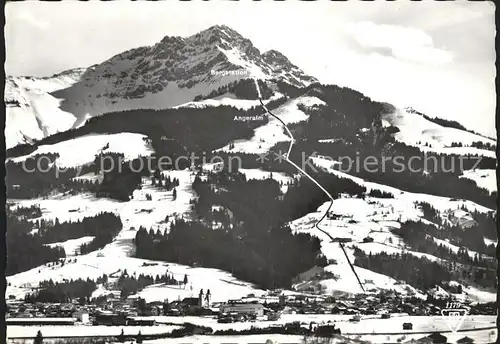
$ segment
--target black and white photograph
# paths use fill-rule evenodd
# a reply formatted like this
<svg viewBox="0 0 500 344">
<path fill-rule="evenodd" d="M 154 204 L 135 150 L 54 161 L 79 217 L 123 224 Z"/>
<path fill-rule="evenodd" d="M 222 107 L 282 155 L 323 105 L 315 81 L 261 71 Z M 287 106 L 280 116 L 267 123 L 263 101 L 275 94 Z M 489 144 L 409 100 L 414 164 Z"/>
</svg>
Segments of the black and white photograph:
<svg viewBox="0 0 500 344">
<path fill-rule="evenodd" d="M 7 344 L 366 344 L 498 343 L 498 301 L 497 148 L 495 71 L 495 3 L 488 1 L 222 1 L 66 1 L 8 1 L 5 5 L 5 234 L 5 315 Z"/>
</svg>

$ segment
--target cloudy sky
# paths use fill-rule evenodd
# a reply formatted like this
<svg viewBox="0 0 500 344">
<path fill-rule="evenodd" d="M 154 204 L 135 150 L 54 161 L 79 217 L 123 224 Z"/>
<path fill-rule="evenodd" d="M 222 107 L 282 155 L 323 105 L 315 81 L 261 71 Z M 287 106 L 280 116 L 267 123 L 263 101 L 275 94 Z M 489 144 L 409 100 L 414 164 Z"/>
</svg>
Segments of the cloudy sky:
<svg viewBox="0 0 500 344">
<path fill-rule="evenodd" d="M 357 2 L 240 2 L 218 1 L 196 2 L 73 2 L 52 3 L 31 1 L 6 4 L 6 73 L 14 75 L 50 75 L 66 69 L 99 63 L 115 54 L 134 47 L 154 44 L 167 35 L 188 36 L 216 24 L 228 25 L 250 40 L 262 51 L 273 49 L 279 50 L 307 73 L 316 77 L 323 82 L 354 88 L 376 100 L 387 101 L 399 106 L 410 106 L 431 116 L 457 120 L 471 129 L 494 136 L 495 98 L 494 5 L 490 2 Z"/>
</svg>

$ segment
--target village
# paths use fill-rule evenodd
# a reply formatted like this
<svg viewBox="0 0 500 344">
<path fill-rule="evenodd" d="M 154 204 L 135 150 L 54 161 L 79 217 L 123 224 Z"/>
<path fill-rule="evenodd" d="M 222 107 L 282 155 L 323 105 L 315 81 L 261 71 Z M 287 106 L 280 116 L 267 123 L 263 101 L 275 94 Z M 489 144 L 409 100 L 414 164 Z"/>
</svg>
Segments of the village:
<svg viewBox="0 0 500 344">
<path fill-rule="evenodd" d="M 154 318 L 160 316 L 173 316 L 182 317 L 191 316 L 200 317 L 207 316 L 216 317 L 219 323 L 243 322 L 260 320 L 269 321 L 277 320 L 282 314 L 318 314 L 351 315 L 350 321 L 355 322 L 360 320 L 360 316 L 367 315 L 388 318 L 393 314 L 406 314 L 415 316 L 440 315 L 448 300 L 429 298 L 425 300 L 415 297 L 403 297 L 391 291 L 382 291 L 378 295 L 352 294 L 340 293 L 336 296 L 329 296 L 279 291 L 270 291 L 267 295 L 257 297 L 252 293 L 238 300 L 230 300 L 224 303 L 215 303 L 210 301 L 210 290 L 200 290 L 198 297 L 189 297 L 173 301 L 165 300 L 146 303 L 146 301 L 136 295 L 122 298 L 119 291 L 110 291 L 104 298 L 100 298 L 89 304 L 81 304 L 80 300 L 75 299 L 68 303 L 55 303 L 29 302 L 12 298 L 6 300 L 7 306 L 7 324 L 39 325 L 59 324 L 72 325 L 79 323 L 90 325 L 141 325 L 150 326 L 155 324 Z M 493 304 L 467 304 L 462 305 L 469 309 L 468 314 L 496 315 L 496 310 Z M 411 329 L 411 324 L 407 324 L 405 329 Z"/>
</svg>

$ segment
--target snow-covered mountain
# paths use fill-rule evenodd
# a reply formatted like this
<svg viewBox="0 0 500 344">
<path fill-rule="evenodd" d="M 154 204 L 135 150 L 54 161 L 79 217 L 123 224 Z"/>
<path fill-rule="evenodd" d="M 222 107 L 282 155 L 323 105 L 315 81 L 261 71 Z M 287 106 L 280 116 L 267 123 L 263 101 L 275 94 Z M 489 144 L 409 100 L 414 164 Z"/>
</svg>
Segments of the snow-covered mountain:
<svg viewBox="0 0 500 344">
<path fill-rule="evenodd" d="M 290 127 L 303 151 L 321 149 L 340 155 L 362 152 L 383 156 L 389 146 L 396 146 L 404 156 L 407 146 L 420 152 L 443 153 L 456 156 L 478 154 L 491 163 L 496 142 L 458 127 L 449 127 L 442 121 L 433 121 L 410 109 L 393 109 L 385 112 L 382 105 L 355 91 L 330 85 L 319 85 L 314 77 L 308 76 L 275 49 L 262 53 L 248 40 L 226 26 L 215 26 L 190 37 L 166 37 L 153 46 L 136 48 L 117 55 L 98 65 L 64 72 L 47 78 L 8 77 L 6 90 L 7 118 L 6 134 L 8 147 L 49 137 L 26 151 L 20 150 L 8 161 L 9 169 L 38 155 L 52 156 L 51 165 L 64 169 L 75 168 L 64 179 L 43 175 L 22 175 L 8 190 L 31 196 L 13 200 L 14 208 L 39 208 L 40 213 L 31 221 L 33 234 L 37 234 L 42 223 L 52 221 L 69 222 L 95 216 L 104 211 L 119 216 L 123 226 L 110 242 L 91 252 L 75 257 L 79 245 L 92 242 L 97 234 L 43 243 L 44 247 L 65 247 L 67 257 L 64 264 L 44 263 L 8 277 L 9 287 L 7 293 L 22 297 L 42 280 L 62 281 L 69 278 L 95 278 L 127 269 L 129 273 L 162 274 L 166 268 L 181 278 L 188 274 L 192 289 L 171 288 L 160 283 L 146 288 L 139 293 L 149 301 L 190 296 L 201 288 L 218 289 L 217 300 L 265 294 L 265 289 L 218 266 L 191 265 L 136 257 L 134 241 L 141 225 L 158 233 L 157 242 L 171 229 L 176 220 L 197 220 L 211 232 L 223 228 L 220 222 L 234 216 L 254 220 L 246 213 L 241 217 L 243 207 L 235 199 L 216 196 L 232 182 L 206 172 L 211 164 L 203 164 L 198 171 L 182 169 L 165 172 L 162 178 L 146 172 L 133 186 L 131 199 L 114 199 L 98 192 L 103 176 L 88 168 L 99 154 L 117 153 L 127 161 L 162 153 L 186 152 L 185 132 L 191 140 L 206 128 L 189 127 L 190 121 L 167 122 L 162 113 L 139 110 L 137 119 L 120 113 L 101 116 L 107 112 L 140 109 L 166 109 L 177 116 L 211 114 L 202 122 L 215 131 L 213 137 L 224 136 L 213 149 L 210 135 L 200 141 L 199 152 L 248 156 L 240 172 L 247 180 L 276 181 L 279 192 L 268 204 L 275 206 L 274 199 L 294 204 L 284 196 L 300 189 L 303 175 L 272 163 L 272 150 L 291 141 L 283 125 Z M 304 212 L 300 203 L 287 225 L 294 234 L 306 234 L 319 240 L 319 252 L 327 261 L 325 279 L 297 282 L 291 287 L 308 292 L 316 287 L 326 295 L 338 291 L 359 293 L 357 282 L 342 250 L 325 233 L 348 240 L 345 253 L 353 262 L 358 249 L 367 254 L 406 254 L 445 266 L 455 259 L 475 273 L 477 269 L 489 268 L 493 240 L 489 226 L 485 236 L 474 242 L 465 231 L 448 235 L 450 222 L 470 221 L 473 213 L 482 224 L 490 220 L 494 170 L 489 166 L 449 176 L 450 188 L 437 189 L 441 172 L 393 175 L 393 180 L 374 174 L 364 179 L 354 173 L 340 172 L 332 168 L 334 161 L 318 156 L 312 160 L 314 166 L 325 168 L 323 177 L 335 191 L 340 183 L 347 185 L 336 196 L 321 232 L 316 225 L 331 204 L 323 201 Z M 368 292 L 387 290 L 424 297 L 425 292 L 398 276 L 372 268 L 356 266 L 358 273 Z M 231 83 L 245 79 L 261 80 L 268 89 L 268 97 L 263 101 L 280 120 L 267 115 L 258 98 L 246 99 L 229 89 L 213 92 Z M 410 222 L 424 224 L 432 235 L 405 241 L 397 230 Z M 219 221 L 197 214 L 195 204 L 200 196 L 195 189 L 195 183 L 207 182 L 203 209 L 215 209 Z M 477 301 L 492 301 L 494 294 L 471 281 L 462 296 Z M 233 114 L 245 114 L 252 111 L 267 120 L 257 121 L 240 131 Z M 471 242 L 480 249 L 481 267 L 467 261 L 479 252 L 466 246 Z M 177 189 L 166 188 L 165 175 L 178 179 Z M 415 249 L 422 241 L 435 243 L 433 250 Z M 298 199 L 311 198 L 312 203 L 321 198 L 300 193 Z M 459 209 L 467 215 L 454 219 L 453 212 Z M 391 136 L 379 147 L 374 143 L 384 136 Z M 119 180 L 117 189 L 126 188 L 127 181 Z M 270 163 L 255 167 L 259 157 Z M 26 184 L 37 188 L 31 195 Z M 476 277 L 465 276 L 467 284 Z M 62 135 L 50 135 L 75 128 Z M 454 191 L 467 187 L 462 195 Z M 209 188 L 217 194 L 210 199 Z M 88 118 L 102 116 L 87 123 Z M 229 201 L 224 207 L 217 202 Z M 243 242 L 245 236 L 235 233 Z"/>
<path fill-rule="evenodd" d="M 424 151 L 429 151 L 447 154 L 475 154 L 495 158 L 496 155 L 493 149 L 496 145 L 495 140 L 460 128 L 450 127 L 436 123 L 424 115 L 410 108 L 396 110 L 383 116 L 383 121 L 386 126 L 394 126 L 399 130 L 393 135 L 397 140 L 418 148 Z M 490 149 L 485 149 L 488 145 Z"/>
<path fill-rule="evenodd" d="M 53 96 L 52 92 L 69 87 L 78 81 L 85 69 L 79 68 L 70 70 L 48 77 L 21 77 L 7 76 L 6 81 L 4 100 L 6 105 L 6 125 L 5 129 L 6 145 L 9 148 L 22 143 L 29 143 L 55 133 L 69 129 L 74 125 L 76 118 L 73 114 L 60 109 L 60 100 Z"/>
<path fill-rule="evenodd" d="M 192 36 L 184 38 L 167 36 L 155 45 L 132 49 L 119 54 L 101 63 L 82 69 L 67 71 L 49 78 L 9 77 L 7 83 L 6 99 L 8 116 L 7 129 L 7 147 L 41 138 L 59 131 L 79 126 L 90 117 L 108 112 L 142 108 L 164 109 L 192 101 L 198 95 L 206 95 L 212 91 L 231 82 L 246 78 L 273 79 L 281 80 L 297 86 L 306 86 L 318 80 L 307 75 L 280 53 L 274 50 L 262 53 L 248 40 L 232 29 L 226 26 L 214 26 Z"/>
<path fill-rule="evenodd" d="M 62 108 L 80 118 L 86 115 L 95 116 L 106 112 L 142 108 L 151 108 L 158 109 L 167 108 L 191 101 L 198 95 L 205 95 L 218 88 L 236 80 L 254 77 L 261 79 L 277 78 L 298 86 L 307 85 L 317 80 L 306 75 L 278 52 L 272 51 L 262 54 L 253 46 L 252 42 L 226 26 L 215 26 L 187 38 L 167 36 L 153 46 L 133 49 L 117 55 L 102 63 L 88 68 L 79 82 L 66 89 L 57 92 L 58 97 L 63 98 Z"/>
</svg>

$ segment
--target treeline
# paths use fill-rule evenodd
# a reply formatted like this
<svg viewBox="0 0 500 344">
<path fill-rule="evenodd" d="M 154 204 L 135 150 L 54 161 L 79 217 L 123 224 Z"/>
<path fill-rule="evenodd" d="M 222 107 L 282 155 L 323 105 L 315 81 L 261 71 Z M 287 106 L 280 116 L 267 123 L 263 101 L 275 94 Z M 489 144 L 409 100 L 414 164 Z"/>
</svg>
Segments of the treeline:
<svg viewBox="0 0 500 344">
<path fill-rule="evenodd" d="M 460 209 L 469 214 L 475 221 L 466 227 L 462 227 L 459 225 L 453 225 L 450 221 L 449 216 L 452 216 L 453 211 L 449 211 L 447 220 L 443 220 L 440 214 L 437 210 L 427 203 L 421 202 L 419 204 L 423 212 L 423 218 L 440 226 L 439 228 L 431 225 L 420 222 L 410 224 L 419 228 L 415 232 L 423 232 L 442 240 L 449 239 L 451 243 L 457 246 L 463 246 L 480 253 L 485 254 L 491 257 L 495 257 L 495 249 L 494 245 L 485 245 L 484 237 L 495 241 L 497 237 L 496 230 L 496 221 L 494 211 L 484 213 L 476 210 L 472 211 L 463 206 Z"/>
<path fill-rule="evenodd" d="M 440 285 L 444 281 L 451 281 L 451 275 L 448 269 L 436 262 L 431 261 L 425 258 L 420 258 L 410 254 L 405 253 L 387 254 L 385 251 L 377 254 L 370 254 L 366 255 L 362 250 L 355 248 L 354 252 L 355 258 L 355 265 L 375 272 L 389 276 L 395 279 L 404 281 L 414 287 L 425 290 L 432 288 L 436 285 Z"/>
<path fill-rule="evenodd" d="M 482 157 L 480 163 L 476 166 L 478 156 L 464 156 L 439 154 L 431 152 L 424 153 L 417 148 L 408 146 L 402 143 L 386 141 L 383 135 L 375 136 L 367 135 L 349 143 L 341 141 L 322 143 L 309 140 L 298 141 L 292 152 L 292 161 L 302 161 L 301 152 L 309 156 L 314 152 L 327 156 L 342 163 L 336 169 L 367 180 L 401 189 L 406 191 L 455 198 L 464 198 L 493 209 L 496 205 L 496 192 L 490 193 L 487 189 L 479 188 L 474 181 L 464 178 L 460 178 L 464 171 L 472 168 L 489 169 L 495 168 L 496 163 L 495 159 Z M 377 137 L 383 137 L 378 143 L 374 146 Z M 386 147 L 382 142 L 389 143 Z"/>
<path fill-rule="evenodd" d="M 283 198 L 282 210 L 284 218 L 289 221 L 299 218 L 317 210 L 322 204 L 330 200 L 328 196 L 315 184 L 306 177 L 302 177 L 294 182 L 288 189 Z M 310 171 L 306 168 L 306 172 L 313 176 L 315 180 L 325 188 L 335 200 L 342 193 L 348 194 L 354 197 L 363 198 L 366 192 L 366 188 L 346 178 L 341 178 L 334 175 L 319 171 Z"/>
<path fill-rule="evenodd" d="M 294 98 L 300 96 L 313 89 L 322 86 L 320 83 L 312 83 L 309 85 L 305 87 L 299 87 L 278 79 L 273 79 L 272 82 L 275 82 L 278 88 L 279 92 L 284 94 L 288 96 L 289 97 Z"/>
<path fill-rule="evenodd" d="M 436 209 L 428 203 L 424 202 L 420 202 L 416 204 L 419 206 L 423 213 L 423 218 L 429 221 L 438 225 L 442 225 L 442 219 L 438 210 Z"/>
<path fill-rule="evenodd" d="M 150 174 L 147 163 L 147 159 L 143 158 L 139 158 L 129 161 L 125 161 L 123 153 L 107 153 L 96 155 L 93 167 L 96 168 L 96 173 L 101 173 L 103 177 L 101 184 L 95 184 L 96 188 L 95 193 L 96 197 L 108 197 L 123 201 L 127 201 L 131 199 L 134 191 L 141 186 L 142 176 L 147 176 Z"/>
<path fill-rule="evenodd" d="M 35 204 L 34 205 L 28 206 L 20 206 L 12 207 L 12 205 L 8 205 L 6 206 L 10 208 L 10 215 L 19 217 L 25 220 L 32 219 L 34 219 L 42 216 L 42 213 L 40 208 L 39 205 Z"/>
<path fill-rule="evenodd" d="M 453 128 L 461 130 L 468 131 L 465 127 L 456 121 L 443 119 L 438 117 L 432 118 L 424 114 L 421 114 L 424 118 L 430 121 L 443 127 Z"/>
<path fill-rule="evenodd" d="M 292 161 L 302 161 L 302 154 L 310 155 L 314 152 L 330 157 L 341 162 L 341 170 L 353 175 L 375 182 L 413 192 L 468 199 L 491 208 L 496 207 L 496 192 L 490 194 L 488 190 L 477 187 L 474 181 L 460 177 L 464 171 L 474 168 L 487 169 L 496 169 L 496 159 L 472 155 L 462 156 L 454 154 L 440 154 L 433 152 L 424 152 L 417 148 L 394 140 L 391 128 L 383 128 L 380 116 L 394 109 L 391 105 L 372 101 L 361 93 L 345 88 L 321 85 L 311 89 L 308 95 L 317 97 L 326 102 L 326 106 L 302 109 L 310 116 L 308 120 L 290 126 L 297 141 L 291 156 Z M 338 138 L 333 142 L 318 142 L 319 139 Z"/>
<path fill-rule="evenodd" d="M 471 143 L 470 147 L 479 148 L 477 149 L 492 150 L 492 151 L 496 150 L 496 146 L 491 144 L 487 142 L 486 143 L 479 141 L 475 141 Z M 461 142 L 452 142 L 451 147 L 467 147 L 469 146 L 465 145 Z"/>
<path fill-rule="evenodd" d="M 361 128 L 370 128 L 373 123 L 380 120 L 380 115 L 391 110 L 390 105 L 372 101 L 371 99 L 356 91 L 346 88 L 331 85 L 323 86 L 309 90 L 308 95 L 317 97 L 325 102 L 326 106 L 307 108 L 302 106 L 302 110 L 310 116 L 305 123 L 297 124 L 302 128 L 299 133 L 301 138 L 309 140 L 327 139 L 333 137 L 350 141 L 357 141 Z"/>
<path fill-rule="evenodd" d="M 302 272 L 317 264 L 323 264 L 325 259 L 321 256 L 319 240 L 306 234 L 293 235 L 286 223 L 282 206 L 280 185 L 272 179 L 247 181 L 243 174 L 223 173 L 210 175 L 207 181 L 202 181 L 198 176 L 193 183 L 193 188 L 199 196 L 197 201 L 192 203 L 199 219 L 192 223 L 180 219 L 175 221 L 169 231 L 153 233 L 143 229 L 138 232 L 135 240 L 137 257 L 146 259 L 159 260 L 217 268 L 231 272 L 238 278 L 252 282 L 266 288 L 289 287 L 293 278 Z M 220 205 L 221 209 L 212 210 L 212 205 Z M 215 220 L 220 223 L 213 224 Z"/>
<path fill-rule="evenodd" d="M 93 242 L 100 243 L 109 243 L 122 227 L 122 223 L 120 217 L 112 213 L 107 212 L 103 212 L 93 216 L 89 216 L 82 219 L 71 222 L 60 222 L 57 217 L 54 222 L 43 220 L 35 220 L 33 225 L 39 228 L 37 233 L 32 235 L 38 236 L 43 243 L 46 244 L 80 238 L 86 236 L 95 236 Z"/>
<path fill-rule="evenodd" d="M 473 143 L 472 141 L 471 147 L 474 147 L 480 149 L 490 150 L 495 151 L 496 149 L 496 145 L 492 144 L 491 144 L 488 142 L 485 143 L 481 141 L 474 141 Z"/>
<path fill-rule="evenodd" d="M 153 186 L 162 187 L 167 191 L 170 191 L 175 188 L 179 186 L 179 180 L 176 178 L 171 179 L 169 175 L 164 175 L 166 174 L 161 173 L 159 169 L 158 169 L 153 172 L 153 176 L 151 177 L 152 183 Z"/>
<path fill-rule="evenodd" d="M 113 112 L 91 118 L 82 127 L 55 134 L 38 141 L 32 145 L 20 145 L 8 150 L 7 157 L 12 157 L 29 154 L 35 150 L 38 146 L 52 144 L 89 134 L 110 134 L 126 132 L 136 133 L 145 135 L 151 139 L 153 147 L 158 155 L 175 156 L 189 152 L 207 151 L 219 148 L 236 139 L 251 137 L 255 124 L 251 122 L 234 121 L 234 116 L 242 116 L 257 115 L 263 112 L 261 108 L 251 109 L 246 111 L 230 106 L 219 106 L 217 107 L 195 108 L 183 107 L 160 110 L 146 109 L 141 109 Z"/>
<path fill-rule="evenodd" d="M 146 287 L 154 284 L 163 283 L 169 285 L 178 285 L 182 284 L 182 281 L 177 281 L 172 274 L 167 271 L 164 275 L 156 275 L 156 277 L 149 275 L 140 274 L 137 278 L 135 275 L 130 276 L 125 269 L 118 279 L 116 283 L 116 287 L 121 293 L 121 298 L 125 298 L 131 295 L 135 294 Z"/>
<path fill-rule="evenodd" d="M 121 229 L 123 227 L 120 220 L 119 225 L 116 223 L 111 227 L 105 227 L 100 229 L 102 230 L 97 231 L 93 240 L 88 243 L 80 245 L 80 254 L 86 254 L 97 250 L 102 248 L 113 241 L 113 240 Z"/>
<path fill-rule="evenodd" d="M 443 119 L 437 117 L 433 118 L 422 113 L 414 109 L 410 108 L 406 110 L 410 113 L 416 114 L 421 116 L 429 121 L 444 127 L 454 128 L 457 129 L 472 132 L 468 130 L 462 125 L 456 121 Z"/>
<path fill-rule="evenodd" d="M 5 165 L 6 173 L 6 193 L 9 198 L 20 199 L 26 199 L 44 196 L 57 192 L 64 192 L 72 190 L 78 184 L 71 179 L 78 176 L 79 171 L 82 174 L 90 172 L 90 168 L 83 166 L 81 171 L 76 168 L 60 168 L 55 162 L 59 155 L 56 153 L 45 153 L 35 155 L 27 159 L 23 162 L 15 162 L 11 160 L 6 161 Z"/>
<path fill-rule="evenodd" d="M 474 236 L 465 234 L 458 238 L 454 236 L 454 232 L 450 232 L 445 229 L 441 229 L 421 222 L 409 221 L 402 224 L 400 228 L 394 229 L 391 231 L 402 238 L 409 247 L 416 251 L 430 254 L 446 260 L 454 261 L 468 265 L 479 267 L 490 268 L 494 269 L 494 263 L 493 259 L 484 258 L 480 255 L 476 254 L 474 256 L 470 256 L 464 241 L 464 237 L 467 238 Z M 451 243 L 461 239 L 462 243 L 456 252 L 449 247 L 442 244 L 438 244 L 433 238 L 444 240 L 449 239 Z M 467 233 L 470 229 L 465 229 L 460 233 Z M 483 240 L 483 246 L 486 247 Z"/>
<path fill-rule="evenodd" d="M 306 234 L 292 235 L 289 227 L 278 227 L 266 230 L 266 233 L 254 233 L 250 236 L 238 238 L 236 234 L 222 229 L 214 229 L 200 222 L 186 222 L 182 220 L 177 220 L 168 233 L 160 236 L 152 235 L 145 230 L 138 231 L 135 239 L 136 247 L 136 256 L 140 258 L 166 261 L 189 265 L 221 269 L 230 272 L 237 278 L 255 283 L 264 288 L 290 287 L 292 279 L 297 275 L 315 265 L 320 247 L 319 241 Z M 244 232 L 247 226 L 243 225 L 234 232 Z"/>
<path fill-rule="evenodd" d="M 115 153 L 107 153 L 96 156 L 94 162 L 80 167 L 81 171 L 76 168 L 59 168 L 55 162 L 58 154 L 38 155 L 31 159 L 27 159 L 25 164 L 10 161 L 6 162 L 7 176 L 6 181 L 8 198 L 27 199 L 49 196 L 58 193 L 74 195 L 80 192 L 92 192 L 98 197 L 108 197 L 124 201 L 129 200 L 134 190 L 140 187 L 142 175 L 149 175 L 147 160 L 144 156 L 130 161 L 125 161 L 123 154 Z M 101 173 L 103 177 L 100 182 L 76 178 L 87 173 Z M 36 164 L 37 158 L 39 162 L 38 167 Z"/>
<path fill-rule="evenodd" d="M 87 280 L 82 279 L 72 280 L 65 282 L 53 282 L 52 279 L 41 281 L 39 285 L 40 290 L 30 294 L 29 293 L 25 295 L 25 301 L 33 303 L 35 302 L 54 303 L 66 303 L 76 299 L 82 304 L 89 303 L 93 292 L 97 287 L 96 282 L 88 278 Z"/>
<path fill-rule="evenodd" d="M 45 245 L 40 236 L 30 234 L 33 228 L 33 223 L 22 217 L 15 215 L 11 212 L 10 207 L 6 207 L 6 246 L 8 259 L 7 259 L 5 272 L 7 276 L 26 271 L 49 262 L 53 262 L 65 257 L 65 252 L 63 248 L 59 247 L 52 248 Z"/>
<path fill-rule="evenodd" d="M 390 192 L 383 191 L 375 189 L 372 189 L 368 194 L 368 196 L 378 198 L 394 198 L 394 195 Z"/>
<path fill-rule="evenodd" d="M 197 101 L 214 98 L 220 96 L 221 96 L 227 93 L 233 93 L 237 98 L 242 99 L 254 100 L 258 99 L 258 93 L 253 79 L 248 78 L 246 79 L 241 79 L 227 84 L 220 87 L 215 90 L 211 91 L 208 95 L 198 95 L 192 100 Z M 266 82 L 258 79 L 258 83 L 260 88 L 262 99 L 269 99 L 273 95 L 273 91 L 269 87 Z"/>
</svg>

